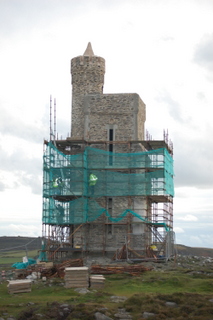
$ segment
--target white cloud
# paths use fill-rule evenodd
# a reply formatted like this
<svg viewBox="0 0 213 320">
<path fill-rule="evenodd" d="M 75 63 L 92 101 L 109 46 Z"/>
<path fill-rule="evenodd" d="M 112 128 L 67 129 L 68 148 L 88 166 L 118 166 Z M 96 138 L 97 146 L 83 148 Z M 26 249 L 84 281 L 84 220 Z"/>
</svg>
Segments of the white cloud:
<svg viewBox="0 0 213 320">
<path fill-rule="evenodd" d="M 202 246 L 203 245 L 203 241 L 201 240 L 199 236 L 190 236 L 189 239 L 190 244 L 196 242 L 196 245 L 201 245 Z"/>
<path fill-rule="evenodd" d="M 41 234 L 41 225 L 37 225 L 14 224 L 10 224 L 6 226 L 0 226 L 0 236 L 23 236 L 23 237 L 27 235 L 29 237 L 39 237 L 37 236 Z"/>
<path fill-rule="evenodd" d="M 198 218 L 193 215 L 189 214 L 186 215 L 182 217 L 178 217 L 176 218 L 177 220 L 186 221 L 198 221 Z"/>
<path fill-rule="evenodd" d="M 185 232 L 183 228 L 178 227 L 174 227 L 174 230 L 175 234 L 180 234 Z"/>
<path fill-rule="evenodd" d="M 207 72 L 213 72 L 213 44 L 212 46 L 213 40 L 213 33 L 211 34 L 204 34 L 200 42 L 197 46 L 194 56 L 194 61 L 207 70 Z"/>
</svg>

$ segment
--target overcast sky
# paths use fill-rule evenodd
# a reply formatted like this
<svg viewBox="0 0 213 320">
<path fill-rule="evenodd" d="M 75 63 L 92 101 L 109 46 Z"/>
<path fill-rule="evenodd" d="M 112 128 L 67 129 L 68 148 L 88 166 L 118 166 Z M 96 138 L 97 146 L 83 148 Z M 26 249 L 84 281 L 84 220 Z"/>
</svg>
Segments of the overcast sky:
<svg viewBox="0 0 213 320">
<path fill-rule="evenodd" d="M 213 107 L 213 0 L 63 0 L 0 0 L 0 236 L 41 236 L 42 200 L 42 170 L 43 138 L 49 139 L 49 102 L 50 94 L 56 99 L 57 111 L 57 131 L 60 137 L 66 138 L 70 131 L 71 103 L 70 59 L 83 54 L 90 40 L 94 53 L 106 59 L 106 69 L 104 93 L 138 93 L 146 105 L 147 112 L 146 128 L 154 140 L 163 139 L 163 129 L 167 130 L 174 145 L 175 188 L 174 211 L 174 228 L 176 232 L 176 242 L 190 246 L 213 247 L 213 172 L 212 168 L 213 156 L 213 115 L 212 111 Z"/>
</svg>

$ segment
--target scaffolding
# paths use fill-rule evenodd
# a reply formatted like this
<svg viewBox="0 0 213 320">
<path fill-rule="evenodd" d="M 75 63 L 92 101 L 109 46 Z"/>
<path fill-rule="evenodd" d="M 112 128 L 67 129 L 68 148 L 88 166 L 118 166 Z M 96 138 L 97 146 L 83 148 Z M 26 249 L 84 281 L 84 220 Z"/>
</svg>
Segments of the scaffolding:
<svg viewBox="0 0 213 320">
<path fill-rule="evenodd" d="M 116 252 L 115 257 L 136 259 L 156 258 L 156 254 L 150 251 L 151 244 L 156 244 L 159 257 L 168 257 L 172 255 L 172 244 L 174 240 L 173 229 L 173 198 L 174 194 L 172 149 L 165 140 L 161 141 L 87 141 L 68 138 L 64 140 L 45 141 L 45 146 L 43 160 L 43 236 L 46 241 L 46 248 L 49 258 L 62 258 L 74 252 L 88 253 L 93 251 L 110 252 Z M 125 152 L 110 152 L 109 145 L 115 144 L 118 150 L 125 150 Z M 90 179 L 92 173 L 97 179 L 95 184 L 91 185 Z"/>
</svg>

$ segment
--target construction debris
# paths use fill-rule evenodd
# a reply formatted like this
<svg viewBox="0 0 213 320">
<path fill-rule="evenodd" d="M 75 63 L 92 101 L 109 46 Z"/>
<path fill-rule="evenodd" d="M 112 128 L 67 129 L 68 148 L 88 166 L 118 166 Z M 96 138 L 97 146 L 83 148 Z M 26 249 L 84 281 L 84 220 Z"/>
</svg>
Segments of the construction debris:
<svg viewBox="0 0 213 320">
<path fill-rule="evenodd" d="M 122 260 L 127 259 L 127 249 L 126 251 L 127 247 L 125 243 L 121 249 L 117 249 L 112 259 L 113 260 Z"/>
<path fill-rule="evenodd" d="M 65 268 L 70 267 L 79 267 L 83 266 L 83 260 L 81 259 L 69 259 L 71 260 L 67 260 L 60 264 L 53 264 L 53 262 L 45 263 L 40 263 L 31 268 L 31 272 L 33 271 L 40 272 L 41 276 L 42 277 L 51 278 L 55 277 L 64 278 L 65 272 Z"/>
<path fill-rule="evenodd" d="M 9 281 L 8 286 L 7 284 L 8 290 L 8 291 L 10 294 L 19 293 L 31 292 L 31 280 L 27 280 L 23 279 L 25 280 L 13 280 Z"/>
<path fill-rule="evenodd" d="M 28 271 L 26 270 L 28 269 L 18 269 L 14 270 L 14 275 L 15 279 L 25 279 L 27 275 L 29 275 Z"/>
<path fill-rule="evenodd" d="M 88 288 L 89 284 L 89 271 L 88 267 L 73 267 L 69 268 L 65 268 L 65 274 L 64 278 L 65 282 L 65 288 Z"/>
<path fill-rule="evenodd" d="M 47 269 L 53 267 L 53 262 L 52 261 L 50 262 L 46 262 L 40 261 L 42 262 L 38 262 L 37 265 L 37 266 Z"/>
<path fill-rule="evenodd" d="M 115 274 L 124 273 L 128 273 L 132 275 L 139 275 L 144 272 L 147 271 L 149 271 L 153 269 L 152 267 L 145 267 L 141 265 L 121 266 L 106 266 L 96 265 L 92 265 L 91 268 L 91 274 Z"/>
</svg>

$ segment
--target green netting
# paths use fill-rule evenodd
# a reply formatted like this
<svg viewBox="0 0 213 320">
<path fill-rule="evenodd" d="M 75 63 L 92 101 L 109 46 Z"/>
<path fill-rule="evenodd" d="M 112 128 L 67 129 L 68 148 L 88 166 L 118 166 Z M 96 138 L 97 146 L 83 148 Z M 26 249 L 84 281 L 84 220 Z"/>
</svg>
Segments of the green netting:
<svg viewBox="0 0 213 320">
<path fill-rule="evenodd" d="M 125 218 L 129 212 L 131 214 L 145 223 L 151 223 L 157 226 L 157 225 L 163 227 L 168 231 L 169 229 L 165 223 L 153 223 L 149 221 L 135 212 L 129 209 L 124 210 L 121 214 L 116 217 L 112 217 L 109 213 L 107 209 L 102 207 L 93 199 L 81 198 L 71 201 L 67 202 L 63 207 L 59 204 L 57 200 L 51 199 L 46 199 L 45 204 L 43 210 L 43 223 L 57 225 L 81 224 L 88 222 L 93 222 L 103 214 L 105 214 L 111 222 L 118 222 Z"/>
<path fill-rule="evenodd" d="M 96 198 L 105 196 L 109 197 L 126 196 L 144 196 L 163 195 L 174 196 L 173 175 L 173 159 L 165 148 L 149 151 L 137 153 L 113 153 L 98 149 L 87 147 L 81 154 L 73 155 L 66 155 L 58 150 L 52 143 L 49 143 L 44 154 L 43 165 L 44 180 L 43 185 L 43 222 L 53 224 L 75 224 L 93 221 L 97 219 L 103 212 L 110 218 L 110 216 L 106 209 L 98 205 Z M 129 211 L 136 216 L 138 215 L 129 209 L 121 213 L 121 215 L 112 221 L 117 222 L 124 218 Z M 95 186 L 90 186 L 89 177 L 92 172 L 98 178 Z"/>
</svg>

